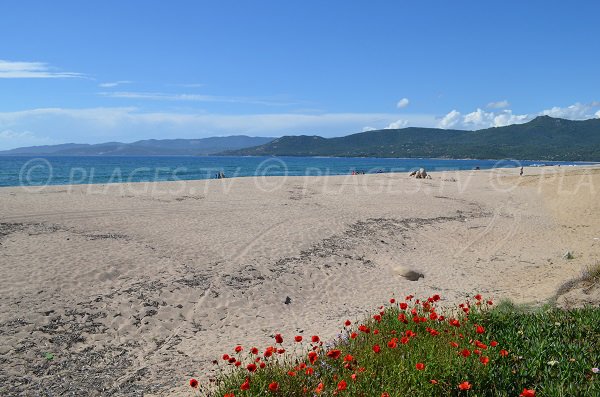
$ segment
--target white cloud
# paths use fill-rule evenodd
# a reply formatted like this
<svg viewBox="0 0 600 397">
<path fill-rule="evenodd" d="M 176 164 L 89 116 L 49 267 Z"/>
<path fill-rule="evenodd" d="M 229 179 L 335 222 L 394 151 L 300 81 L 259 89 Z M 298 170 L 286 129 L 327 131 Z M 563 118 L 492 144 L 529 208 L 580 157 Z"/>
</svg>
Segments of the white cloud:
<svg viewBox="0 0 600 397">
<path fill-rule="evenodd" d="M 366 126 L 362 128 L 362 132 L 366 132 L 370 131 L 377 130 L 376 128 L 368 126 Z"/>
<path fill-rule="evenodd" d="M 594 108 L 600 107 L 600 103 L 594 101 L 588 104 L 576 103 L 567 107 L 563 108 L 559 107 L 553 107 L 550 109 L 545 110 L 540 113 L 543 115 L 547 115 L 553 117 L 570 119 L 575 120 L 589 119 L 594 117 Z"/>
<path fill-rule="evenodd" d="M 479 108 L 463 116 L 458 111 L 454 110 L 449 113 L 438 122 L 438 127 L 443 128 L 447 128 L 470 129 L 471 130 L 525 123 L 533 119 L 538 116 L 545 115 L 557 118 L 561 118 L 573 120 L 583 120 L 597 117 L 600 118 L 600 110 L 596 111 L 600 106 L 600 102 L 591 102 L 586 104 L 578 103 L 565 107 L 553 107 L 536 113 L 528 114 L 514 114 L 512 110 L 508 109 L 487 112 Z"/>
<path fill-rule="evenodd" d="M 510 103 L 506 100 L 501 100 L 503 101 L 491 102 L 487 104 L 487 108 L 500 109 L 506 108 L 510 106 Z"/>
<path fill-rule="evenodd" d="M 388 125 L 385 129 L 398 129 L 406 127 L 409 123 L 408 120 L 396 120 Z"/>
<path fill-rule="evenodd" d="M 99 84 L 99 87 L 106 88 L 111 88 L 116 87 L 120 85 L 133 83 L 132 81 L 124 80 L 120 80 L 122 81 L 108 82 Z"/>
<path fill-rule="evenodd" d="M 400 109 L 400 108 L 404 108 L 408 106 L 410 102 L 408 98 L 402 98 L 402 99 L 398 101 L 396 106 Z"/>
<path fill-rule="evenodd" d="M 514 124 L 520 124 L 528 121 L 532 119 L 528 114 L 520 115 L 514 115 L 511 110 L 504 110 L 499 114 L 495 115 L 493 121 L 493 127 L 499 127 Z"/>
<path fill-rule="evenodd" d="M 462 122 L 463 125 L 470 129 L 475 129 L 486 128 L 493 124 L 494 116 L 494 112 L 486 112 L 479 108 L 474 112 L 468 113 L 463 117 Z"/>
<path fill-rule="evenodd" d="M 512 124 L 517 124 L 526 122 L 530 120 L 535 116 L 532 117 L 526 114 L 522 115 L 514 115 L 511 110 L 507 109 L 503 110 L 498 113 L 492 112 L 487 112 L 479 108 L 478 109 L 463 116 L 458 111 L 454 110 L 447 114 L 437 125 L 441 128 L 453 128 L 473 130 L 504 126 Z"/>
<path fill-rule="evenodd" d="M 256 105 L 279 106 L 288 106 L 301 104 L 298 102 L 285 101 L 274 99 L 269 99 L 246 97 L 235 97 L 208 95 L 196 94 L 179 94 L 152 92 L 138 92 L 120 91 L 118 92 L 100 92 L 99 95 L 112 98 L 149 100 L 160 101 L 182 101 L 205 102 L 234 103 L 239 103 Z"/>
<path fill-rule="evenodd" d="M 70 72 L 62 72 L 54 71 L 53 68 L 49 67 L 47 63 L 37 62 L 20 62 L 0 60 L 0 78 L 80 78 L 85 77 L 83 74 Z"/>
<path fill-rule="evenodd" d="M 456 126 L 460 123 L 461 119 L 461 113 L 455 110 L 452 110 L 447 114 L 439 121 L 438 126 L 440 128 L 447 129 L 452 128 Z"/>
<path fill-rule="evenodd" d="M 54 143 L 49 138 L 39 137 L 29 131 L 16 132 L 10 129 L 0 131 L 0 148 L 13 148 L 25 146 L 31 146 L 36 145 L 49 144 Z"/>
</svg>

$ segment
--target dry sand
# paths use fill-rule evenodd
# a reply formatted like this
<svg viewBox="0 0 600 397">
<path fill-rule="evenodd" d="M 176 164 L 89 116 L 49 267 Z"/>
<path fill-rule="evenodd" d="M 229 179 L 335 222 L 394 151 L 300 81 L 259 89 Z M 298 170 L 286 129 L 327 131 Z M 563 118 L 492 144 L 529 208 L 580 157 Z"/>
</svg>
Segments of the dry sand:
<svg viewBox="0 0 600 397">
<path fill-rule="evenodd" d="M 526 170 L 522 178 L 513 170 L 434 173 L 432 180 L 415 180 L 402 173 L 352 176 L 245 178 L 204 181 L 46 187 L 42 189 L 0 188 L 0 395 L 186 395 L 188 377 L 197 376 L 205 383 L 213 367 L 211 361 L 238 344 L 266 346 L 275 332 L 335 337 L 343 320 L 359 318 L 395 295 L 440 293 L 448 303 L 478 292 L 492 298 L 537 304 L 551 300 L 564 282 L 580 275 L 586 266 L 600 261 L 600 170 L 592 168 L 550 167 Z M 574 288 L 568 304 L 594 299 Z M 404 276 L 410 271 L 424 275 L 413 282 Z M 562 259 L 568 249 L 574 258 Z"/>
</svg>

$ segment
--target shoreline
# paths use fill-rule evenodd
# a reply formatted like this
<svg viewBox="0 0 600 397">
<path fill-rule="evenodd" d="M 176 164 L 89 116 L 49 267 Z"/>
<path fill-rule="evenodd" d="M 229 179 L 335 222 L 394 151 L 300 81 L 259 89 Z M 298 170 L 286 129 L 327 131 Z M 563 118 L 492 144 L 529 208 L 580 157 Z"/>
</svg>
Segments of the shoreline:
<svg viewBox="0 0 600 397">
<path fill-rule="evenodd" d="M 300 177 L 328 177 L 347 176 L 352 175 L 347 173 L 327 173 L 320 175 L 309 175 L 305 174 L 297 175 L 288 174 L 284 175 L 237 175 L 220 179 L 214 178 L 182 179 L 161 180 L 139 181 L 121 180 L 113 182 L 109 181 L 95 182 L 67 183 L 49 183 L 42 185 L 28 184 L 0 186 L 0 190 L 10 188 L 23 188 L 32 190 L 39 189 L 43 189 L 54 186 L 70 187 L 75 186 L 102 185 L 124 184 L 161 183 L 167 182 L 176 183 L 181 183 L 216 180 L 237 180 L 241 178 L 277 178 Z M 594 168 L 600 167 L 600 163 L 580 162 L 560 162 L 560 164 L 539 165 L 533 164 L 522 167 L 526 170 L 531 169 L 551 169 L 564 167 L 569 168 L 573 167 Z M 519 164 L 514 166 L 495 167 L 474 169 L 426 170 L 430 173 L 438 173 L 463 172 L 478 171 L 482 172 L 487 171 L 519 168 Z M 391 175 L 402 174 L 407 172 L 407 170 L 397 171 L 393 170 L 387 171 L 366 173 L 361 175 L 378 175 L 382 174 Z M 490 161 L 494 160 L 449 159 L 423 159 L 426 160 L 443 160 Z M 506 160 L 509 161 L 526 161 L 533 162 L 538 160 Z M 77 156 L 80 157 L 91 157 L 89 156 Z M 420 168 L 415 165 L 414 169 Z M 389 160 L 386 157 L 381 159 Z M 411 157 L 405 160 L 412 160 Z"/>
</svg>

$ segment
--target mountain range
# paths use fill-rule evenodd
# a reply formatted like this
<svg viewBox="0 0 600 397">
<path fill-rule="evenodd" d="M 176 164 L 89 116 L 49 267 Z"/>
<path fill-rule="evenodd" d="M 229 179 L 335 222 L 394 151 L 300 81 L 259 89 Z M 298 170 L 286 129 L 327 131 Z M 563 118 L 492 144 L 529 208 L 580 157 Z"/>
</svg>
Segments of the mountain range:
<svg viewBox="0 0 600 397">
<path fill-rule="evenodd" d="M 471 131 L 462 130 L 411 127 L 400 129 L 386 129 L 363 132 L 335 138 L 301 135 L 276 138 L 243 136 L 216 137 L 197 139 L 183 139 L 143 140 L 131 143 L 112 142 L 97 144 L 67 144 L 27 147 L 0 151 L 0 155 L 42 155 L 47 156 L 72 155 L 76 156 L 95 155 L 99 156 L 132 155 L 152 156 L 157 155 L 219 155 L 242 156 L 326 156 L 351 157 L 433 158 L 516 159 L 581 161 L 600 161 L 600 118 L 574 121 L 546 116 L 540 116 L 526 123 Z"/>
<path fill-rule="evenodd" d="M 132 143 L 111 142 L 96 144 L 78 144 L 72 143 L 55 145 L 37 146 L 18 148 L 4 151 L 0 151 L 0 155 L 34 155 L 57 156 L 88 156 L 93 155 L 97 156 L 134 155 L 148 156 L 161 155 L 210 155 L 229 150 L 233 150 L 262 145 L 274 139 L 265 137 L 252 137 L 240 135 L 239 136 L 215 137 L 196 139 L 166 139 L 158 140 L 154 139 L 137 141 Z"/>
<path fill-rule="evenodd" d="M 336 138 L 325 138 L 318 136 L 285 136 L 256 147 L 225 151 L 222 155 L 253 156 L 337 156 L 341 157 L 446 158 L 501 159 L 505 158 L 543 160 L 586 161 L 600 161 L 600 119 L 593 119 L 577 121 L 540 116 L 526 123 L 478 130 L 474 131 L 412 127 L 400 129 L 387 129 L 364 132 Z"/>
</svg>

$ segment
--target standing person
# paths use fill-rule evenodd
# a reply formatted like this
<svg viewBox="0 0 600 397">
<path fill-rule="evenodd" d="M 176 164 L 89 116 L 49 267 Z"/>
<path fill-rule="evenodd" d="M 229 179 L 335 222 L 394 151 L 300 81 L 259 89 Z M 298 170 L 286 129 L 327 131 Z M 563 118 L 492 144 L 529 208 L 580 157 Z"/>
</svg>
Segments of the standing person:
<svg viewBox="0 0 600 397">
<path fill-rule="evenodd" d="M 521 165 L 520 172 L 520 176 L 522 176 L 524 171 L 523 172 L 523 168 Z"/>
</svg>

